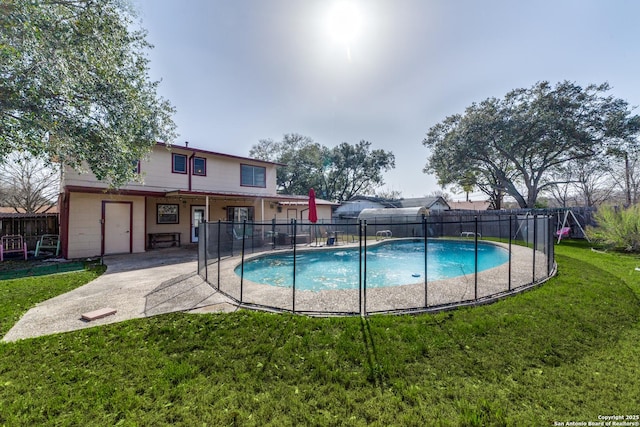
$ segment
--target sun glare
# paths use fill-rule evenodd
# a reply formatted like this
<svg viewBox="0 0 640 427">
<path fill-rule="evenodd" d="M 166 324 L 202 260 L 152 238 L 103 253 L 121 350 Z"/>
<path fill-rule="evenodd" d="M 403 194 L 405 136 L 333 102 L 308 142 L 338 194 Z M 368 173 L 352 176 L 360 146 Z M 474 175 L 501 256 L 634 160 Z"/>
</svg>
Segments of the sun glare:
<svg viewBox="0 0 640 427">
<path fill-rule="evenodd" d="M 358 37 L 362 29 L 362 15 L 354 3 L 345 0 L 336 2 L 330 10 L 328 16 L 328 32 L 334 42 L 343 44 L 348 48 Z"/>
</svg>

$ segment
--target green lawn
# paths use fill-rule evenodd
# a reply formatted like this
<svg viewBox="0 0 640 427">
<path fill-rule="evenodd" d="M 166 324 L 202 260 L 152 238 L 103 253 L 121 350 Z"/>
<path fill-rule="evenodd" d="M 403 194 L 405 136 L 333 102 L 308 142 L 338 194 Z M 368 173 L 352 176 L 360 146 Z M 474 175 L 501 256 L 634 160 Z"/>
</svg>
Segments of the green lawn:
<svg viewBox="0 0 640 427">
<path fill-rule="evenodd" d="M 173 314 L 0 345 L 0 425 L 275 425 L 485 425 L 544 426 L 559 422 L 598 421 L 598 415 L 632 415 L 640 413 L 640 276 L 640 259 L 628 256 L 594 253 L 583 245 L 564 241 L 557 248 L 558 276 L 539 288 L 492 305 L 431 315 L 358 318 L 319 318 L 250 312 L 204 315 Z M 2 329 L 18 315 L 2 314 Z M 0 281 L 4 311 L 8 294 Z"/>
<path fill-rule="evenodd" d="M 17 279 L 0 280 L 0 336 L 4 336 L 26 311 L 37 303 L 69 291 L 87 283 L 97 277 L 105 271 L 105 266 L 86 265 L 86 270 L 73 273 L 52 274 L 45 276 L 40 275 L 39 270 L 59 270 L 64 271 L 65 268 L 75 269 L 82 268 L 82 264 L 76 262 L 72 265 L 56 265 L 49 267 L 10 271 L 1 271 L 8 277 L 14 275 L 18 276 L 26 272 L 34 276 Z M 25 267 L 21 263 L 20 268 Z"/>
</svg>

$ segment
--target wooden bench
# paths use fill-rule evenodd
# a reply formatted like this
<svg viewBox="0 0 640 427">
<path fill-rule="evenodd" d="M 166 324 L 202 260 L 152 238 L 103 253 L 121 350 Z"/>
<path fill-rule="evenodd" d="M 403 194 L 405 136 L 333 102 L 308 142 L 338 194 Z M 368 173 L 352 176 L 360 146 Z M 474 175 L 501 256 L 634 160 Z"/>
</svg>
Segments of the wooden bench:
<svg viewBox="0 0 640 427">
<path fill-rule="evenodd" d="M 55 254 L 55 256 L 58 256 L 60 251 L 60 242 L 59 235 L 49 234 L 43 234 L 40 238 L 36 244 L 35 257 L 39 256 L 41 250 L 52 250 Z"/>
<path fill-rule="evenodd" d="M 311 242 L 311 238 L 310 234 L 297 234 L 295 237 L 295 242 L 294 240 L 294 236 L 295 235 L 291 234 L 289 236 L 291 244 L 291 245 L 298 244 L 307 244 Z"/>
<path fill-rule="evenodd" d="M 4 254 L 11 253 L 24 253 L 24 259 L 27 260 L 27 245 L 22 236 L 20 235 L 8 235 L 0 237 L 0 261 L 4 261 Z"/>
<path fill-rule="evenodd" d="M 165 247 L 175 246 L 179 247 L 181 244 L 181 233 L 177 232 L 165 232 L 161 233 L 148 233 L 148 248 L 155 249 L 159 245 L 169 245 Z"/>
</svg>

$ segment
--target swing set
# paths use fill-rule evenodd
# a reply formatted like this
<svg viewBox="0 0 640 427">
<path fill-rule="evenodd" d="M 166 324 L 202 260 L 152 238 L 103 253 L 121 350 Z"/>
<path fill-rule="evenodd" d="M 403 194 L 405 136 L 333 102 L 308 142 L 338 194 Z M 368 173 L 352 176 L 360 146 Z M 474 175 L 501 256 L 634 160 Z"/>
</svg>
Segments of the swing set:
<svg viewBox="0 0 640 427">
<path fill-rule="evenodd" d="M 561 223 L 560 220 L 561 210 L 558 210 L 558 228 L 554 235 L 558 238 L 557 243 L 561 242 L 562 238 L 567 238 L 570 236 L 572 229 L 570 223 L 570 216 L 572 220 L 571 222 L 580 229 L 585 239 L 590 242 L 585 231 L 571 209 L 564 209 L 564 216 Z"/>
<path fill-rule="evenodd" d="M 577 218 L 572 209 L 568 208 L 558 209 L 556 211 L 558 220 L 557 223 L 557 228 L 553 235 L 557 237 L 557 243 L 559 244 L 563 238 L 568 238 L 572 233 L 572 227 L 575 226 L 581 231 L 585 239 L 589 240 L 584 229 Z M 529 212 L 525 216 L 524 221 L 521 222 L 514 236 L 515 239 L 516 237 L 523 227 L 526 228 L 529 217 L 534 215 Z"/>
</svg>

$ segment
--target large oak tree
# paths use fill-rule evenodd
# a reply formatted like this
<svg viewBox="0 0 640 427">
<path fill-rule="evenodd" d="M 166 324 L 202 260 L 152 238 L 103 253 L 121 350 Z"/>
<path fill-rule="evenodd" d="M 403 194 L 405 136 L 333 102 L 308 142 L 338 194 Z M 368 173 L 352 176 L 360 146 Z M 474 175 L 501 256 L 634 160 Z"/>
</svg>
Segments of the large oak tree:
<svg viewBox="0 0 640 427">
<path fill-rule="evenodd" d="M 125 0 L 4 0 L 0 5 L 0 157 L 20 150 L 45 159 L 56 160 L 75 167 L 87 164 L 98 177 L 118 186 L 133 178 L 132 162 L 145 156 L 157 140 L 171 141 L 174 137 L 173 107 L 156 94 L 157 83 L 149 80 L 146 52 L 151 46 L 147 43 L 145 31 L 136 29 L 133 15 Z"/>
<path fill-rule="evenodd" d="M 392 153 L 381 149 L 371 149 L 371 143 L 363 140 L 354 145 L 344 142 L 333 148 L 324 147 L 309 137 L 296 134 L 285 134 L 282 141 L 274 141 L 270 139 L 261 140 L 251 148 L 249 155 L 259 159 L 282 163 L 277 170 L 277 182 L 279 190 L 282 194 L 307 194 L 310 188 L 314 188 L 318 197 L 335 201 L 344 201 L 358 194 L 373 194 L 377 188 L 383 185 L 383 172 L 395 168 L 395 158 Z"/>
<path fill-rule="evenodd" d="M 513 197 L 523 209 L 534 207 L 539 193 L 558 184 L 556 171 L 572 161 L 609 155 L 628 148 L 640 128 L 640 118 L 632 113 L 627 103 L 608 94 L 609 84 L 582 86 L 565 80 L 554 87 L 547 82 L 541 82 L 528 89 L 516 89 L 506 94 L 504 98 L 490 98 L 467 108 L 464 114 L 453 115 L 431 128 L 422 143 L 432 150 L 424 171 L 436 174 L 441 185 L 469 185 L 469 178 L 473 177 L 473 183 L 488 194 L 507 194 Z"/>
</svg>

